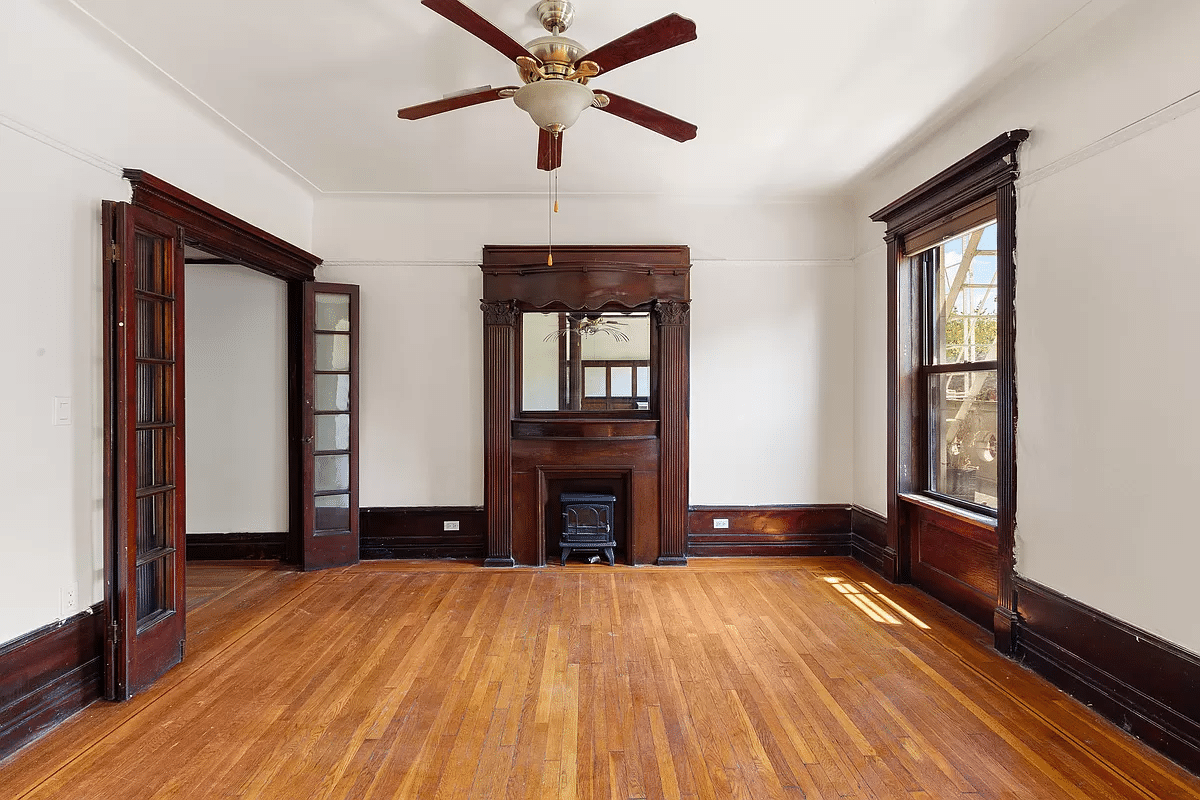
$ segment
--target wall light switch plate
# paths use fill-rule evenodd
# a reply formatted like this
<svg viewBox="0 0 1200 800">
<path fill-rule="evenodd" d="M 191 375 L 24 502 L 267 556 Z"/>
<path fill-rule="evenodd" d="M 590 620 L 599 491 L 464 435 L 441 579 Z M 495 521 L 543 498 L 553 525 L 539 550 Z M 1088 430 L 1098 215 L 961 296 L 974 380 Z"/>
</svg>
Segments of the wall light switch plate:
<svg viewBox="0 0 1200 800">
<path fill-rule="evenodd" d="M 443 521 L 443 531 L 456 531 L 460 530 L 460 525 L 459 521 L 456 520 L 452 521 Z"/>
<path fill-rule="evenodd" d="M 726 518 L 714 518 L 713 523 L 713 527 L 716 529 L 729 529 L 729 520 Z"/>
<path fill-rule="evenodd" d="M 52 424 L 56 426 L 68 426 L 72 424 L 72 406 L 70 397 L 53 397 Z"/>
</svg>

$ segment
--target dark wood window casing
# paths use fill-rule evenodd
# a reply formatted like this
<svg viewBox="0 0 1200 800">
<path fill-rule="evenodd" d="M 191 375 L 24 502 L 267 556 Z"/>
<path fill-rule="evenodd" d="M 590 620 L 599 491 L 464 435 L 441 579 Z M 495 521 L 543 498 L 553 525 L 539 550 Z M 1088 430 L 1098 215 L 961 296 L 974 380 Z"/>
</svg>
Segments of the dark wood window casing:
<svg viewBox="0 0 1200 800">
<path fill-rule="evenodd" d="M 888 522 L 884 572 L 888 580 L 913 582 L 994 631 L 997 650 L 1010 653 L 1016 618 L 1014 584 L 1015 460 L 1016 398 L 1014 376 L 1015 246 L 1017 151 L 1029 131 L 1008 131 L 870 216 L 873 221 L 885 223 L 888 266 Z M 930 455 L 926 356 L 929 349 L 923 314 L 929 299 L 926 269 L 929 260 L 915 254 L 994 218 L 997 224 L 996 265 L 997 272 L 996 415 L 997 510 L 994 519 L 970 507 L 960 508 L 927 491 Z"/>
<path fill-rule="evenodd" d="M 621 498 L 617 512 L 618 545 L 629 564 L 684 564 L 687 531 L 690 256 L 687 246 L 556 246 L 554 266 L 547 265 L 545 247 L 487 246 L 483 252 L 484 371 L 485 505 L 487 521 L 488 566 L 545 565 L 548 539 L 557 543 L 557 531 L 547 530 L 560 492 L 602 489 Z M 522 312 L 635 311 L 651 312 L 651 366 L 648 410 L 613 408 L 542 412 L 520 412 Z"/>
</svg>

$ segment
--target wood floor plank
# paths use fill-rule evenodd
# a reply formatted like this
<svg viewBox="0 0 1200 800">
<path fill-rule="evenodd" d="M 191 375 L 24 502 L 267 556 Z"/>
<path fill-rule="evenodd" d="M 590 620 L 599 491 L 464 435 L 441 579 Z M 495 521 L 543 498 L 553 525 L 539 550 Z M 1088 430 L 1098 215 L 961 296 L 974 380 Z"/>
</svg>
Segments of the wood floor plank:
<svg viewBox="0 0 1200 800">
<path fill-rule="evenodd" d="M 698 559 L 685 570 L 574 564 L 565 568 L 490 570 L 459 562 L 373 562 L 316 575 L 220 564 L 191 570 L 198 588 L 189 620 L 188 659 L 143 695 L 125 704 L 96 704 L 0 765 L 0 797 L 28 800 L 245 797 L 332 800 L 375 798 L 548 798 L 641 800 L 974 798 L 1086 798 L 1090 800 L 1200 800 L 1200 780 L 1144 747 L 1019 666 L 994 654 L 986 634 L 909 587 L 890 587 L 849 559 Z"/>
</svg>

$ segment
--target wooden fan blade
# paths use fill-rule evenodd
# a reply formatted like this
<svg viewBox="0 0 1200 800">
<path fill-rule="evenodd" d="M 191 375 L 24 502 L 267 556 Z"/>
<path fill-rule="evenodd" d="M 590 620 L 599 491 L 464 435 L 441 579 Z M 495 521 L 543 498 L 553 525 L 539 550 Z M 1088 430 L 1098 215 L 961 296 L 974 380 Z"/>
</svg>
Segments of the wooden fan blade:
<svg viewBox="0 0 1200 800">
<path fill-rule="evenodd" d="M 581 58 L 597 63 L 604 72 L 609 72 L 628 63 L 696 39 L 697 35 L 694 22 L 677 14 L 671 14 L 628 33 L 592 51 Z"/>
<path fill-rule="evenodd" d="M 635 101 L 618 96 L 608 91 L 601 92 L 609 98 L 609 103 L 600 109 L 680 142 L 684 142 L 694 138 L 697 133 L 697 126 Z"/>
<path fill-rule="evenodd" d="M 550 171 L 561 166 L 563 131 L 556 136 L 543 129 L 539 129 L 538 159 L 537 166 L 538 170 Z"/>
<path fill-rule="evenodd" d="M 505 87 L 497 88 L 488 87 L 476 90 L 430 102 L 401 109 L 397 113 L 399 118 L 414 120 L 465 107 L 501 99 L 503 99 L 500 93 L 506 89 L 513 89 L 517 87 Z"/>
<path fill-rule="evenodd" d="M 491 46 L 511 60 L 515 60 L 519 55 L 533 58 L 540 63 L 527 49 L 468 7 L 457 0 L 422 0 L 422 4 L 431 9 Z"/>
</svg>

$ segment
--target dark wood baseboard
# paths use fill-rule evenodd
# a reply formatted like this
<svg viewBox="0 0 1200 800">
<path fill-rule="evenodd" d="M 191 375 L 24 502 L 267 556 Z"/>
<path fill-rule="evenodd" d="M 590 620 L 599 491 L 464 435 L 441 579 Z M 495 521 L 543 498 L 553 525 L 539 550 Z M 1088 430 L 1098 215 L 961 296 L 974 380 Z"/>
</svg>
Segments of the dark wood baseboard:
<svg viewBox="0 0 1200 800">
<path fill-rule="evenodd" d="M 0 647 L 0 759 L 4 758 L 62 721 L 102 697 L 104 604 L 100 603 L 61 622 L 45 626 Z"/>
<path fill-rule="evenodd" d="M 284 556 L 287 536 L 287 532 L 231 532 L 229 533 L 188 533 L 186 539 L 186 556 L 188 560 L 205 561 L 271 560 L 283 560 Z"/>
<path fill-rule="evenodd" d="M 360 555 L 362 559 L 422 559 L 445 558 L 482 559 L 487 555 L 486 518 L 482 507 L 374 507 L 360 509 Z M 458 531 L 445 531 L 442 526 L 445 521 L 458 521 Z"/>
<path fill-rule="evenodd" d="M 1034 582 L 1017 576 L 1018 622 L 1015 651 L 1018 659 L 1073 697 L 1083 701 L 1122 728 L 1194 772 L 1200 772 L 1200 657 L 1148 632 L 1141 630 Z"/>
<path fill-rule="evenodd" d="M 689 509 L 687 555 L 697 557 L 730 556 L 822 556 L 851 554 L 851 509 L 844 505 L 783 505 L 777 506 L 695 506 Z M 714 519 L 728 519 L 729 528 L 714 528 Z"/>
<path fill-rule="evenodd" d="M 851 507 L 851 538 L 852 554 L 855 559 L 874 571 L 885 577 L 895 574 L 895 551 L 887 546 L 887 518 L 863 507 L 855 505 Z"/>
</svg>

